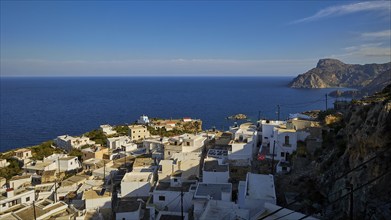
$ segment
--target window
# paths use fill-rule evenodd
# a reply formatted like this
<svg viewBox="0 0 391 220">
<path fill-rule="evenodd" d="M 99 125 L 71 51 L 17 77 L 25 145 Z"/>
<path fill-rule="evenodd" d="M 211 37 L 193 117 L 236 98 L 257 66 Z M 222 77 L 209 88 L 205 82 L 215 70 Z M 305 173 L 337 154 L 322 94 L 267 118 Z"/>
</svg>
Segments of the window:
<svg viewBox="0 0 391 220">
<path fill-rule="evenodd" d="M 268 139 L 268 137 L 264 137 L 264 139 Z"/>
<path fill-rule="evenodd" d="M 174 182 L 178 182 L 178 179 L 174 179 Z"/>
<path fill-rule="evenodd" d="M 285 145 L 289 145 L 289 136 L 285 136 Z"/>
<path fill-rule="evenodd" d="M 74 164 L 72 163 L 74 162 L 70 162 L 70 165 Z"/>
<path fill-rule="evenodd" d="M 26 202 L 30 201 L 30 197 L 27 197 L 26 200 Z"/>
<path fill-rule="evenodd" d="M 283 152 L 281 152 L 281 157 L 284 157 L 285 155 L 285 153 Z"/>
<path fill-rule="evenodd" d="M 165 196 L 159 196 L 159 201 L 165 201 Z"/>
<path fill-rule="evenodd" d="M 132 132 L 135 133 L 135 131 Z"/>
<path fill-rule="evenodd" d="M 287 171 L 287 167 L 282 167 L 283 172 L 284 171 Z"/>
<path fill-rule="evenodd" d="M 6 207 L 6 203 L 5 203 L 1 205 L 4 207 Z"/>
</svg>

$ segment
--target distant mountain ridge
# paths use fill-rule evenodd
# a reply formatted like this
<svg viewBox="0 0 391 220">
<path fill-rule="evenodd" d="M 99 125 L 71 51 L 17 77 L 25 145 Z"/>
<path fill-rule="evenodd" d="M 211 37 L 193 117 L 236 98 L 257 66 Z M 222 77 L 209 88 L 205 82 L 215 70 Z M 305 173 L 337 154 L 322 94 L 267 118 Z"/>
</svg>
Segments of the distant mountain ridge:
<svg viewBox="0 0 391 220">
<path fill-rule="evenodd" d="M 363 65 L 355 64 L 346 64 L 336 59 L 322 59 L 318 61 L 316 68 L 314 68 L 305 73 L 299 75 L 288 85 L 293 88 L 322 88 L 345 87 L 360 89 L 363 92 L 371 94 L 382 89 L 387 85 L 391 83 L 391 62 L 380 64 L 367 64 Z"/>
</svg>

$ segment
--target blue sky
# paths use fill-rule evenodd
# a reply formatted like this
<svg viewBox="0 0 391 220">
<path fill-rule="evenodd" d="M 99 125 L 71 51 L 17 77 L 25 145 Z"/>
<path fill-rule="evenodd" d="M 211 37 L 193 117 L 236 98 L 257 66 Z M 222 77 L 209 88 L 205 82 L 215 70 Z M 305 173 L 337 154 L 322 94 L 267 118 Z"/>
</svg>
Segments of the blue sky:
<svg viewBox="0 0 391 220">
<path fill-rule="evenodd" d="M 224 75 L 259 76 L 296 75 L 302 73 L 315 66 L 320 58 L 335 58 L 347 63 L 385 63 L 391 60 L 390 40 L 391 1 L 210 1 L 146 1 L 1 1 L 1 76 L 92 76 L 173 75 L 195 76 Z"/>
</svg>

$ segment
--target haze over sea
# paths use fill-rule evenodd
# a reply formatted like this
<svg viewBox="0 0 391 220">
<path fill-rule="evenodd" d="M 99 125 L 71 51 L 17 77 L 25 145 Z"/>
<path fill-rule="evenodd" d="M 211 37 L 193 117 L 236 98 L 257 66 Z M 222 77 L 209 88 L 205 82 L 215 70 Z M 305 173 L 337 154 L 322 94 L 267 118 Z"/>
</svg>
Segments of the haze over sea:
<svg viewBox="0 0 391 220">
<path fill-rule="evenodd" d="M 169 118 L 178 118 L 187 117 L 198 118 L 203 121 L 203 130 L 214 126 L 218 129 L 226 129 L 234 123 L 225 118 L 230 115 L 241 113 L 248 115 L 254 122 L 257 118 L 260 110 L 262 118 L 276 119 L 277 104 L 281 104 L 281 119 L 287 118 L 289 113 L 293 113 L 316 109 L 325 109 L 325 94 L 333 89 L 292 89 L 286 86 L 294 77 L 77 77 L 54 77 L 50 78 L 38 77 L 25 78 L 13 77 L 1 77 L 0 139 L 0 151 L 27 146 L 32 146 L 64 134 L 79 135 L 97 128 L 102 124 L 120 125 L 134 122 L 140 115 L 145 114 L 150 117 Z M 329 108 L 333 102 L 329 99 Z"/>
</svg>

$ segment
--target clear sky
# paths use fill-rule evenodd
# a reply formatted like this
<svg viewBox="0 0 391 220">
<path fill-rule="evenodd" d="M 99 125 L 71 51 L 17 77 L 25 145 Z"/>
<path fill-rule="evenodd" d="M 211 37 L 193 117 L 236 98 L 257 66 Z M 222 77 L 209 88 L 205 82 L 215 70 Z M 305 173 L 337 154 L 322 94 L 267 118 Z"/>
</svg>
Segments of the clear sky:
<svg viewBox="0 0 391 220">
<path fill-rule="evenodd" d="M 391 23 L 391 1 L 217 1 L 92 1 L 1 1 L 1 76 L 85 76 L 182 75 L 186 76 L 223 75 L 274 75 L 288 75 L 292 76 L 302 73 L 315 66 L 320 58 L 335 58 L 347 63 L 383 63 L 391 61 Z"/>
</svg>

